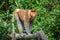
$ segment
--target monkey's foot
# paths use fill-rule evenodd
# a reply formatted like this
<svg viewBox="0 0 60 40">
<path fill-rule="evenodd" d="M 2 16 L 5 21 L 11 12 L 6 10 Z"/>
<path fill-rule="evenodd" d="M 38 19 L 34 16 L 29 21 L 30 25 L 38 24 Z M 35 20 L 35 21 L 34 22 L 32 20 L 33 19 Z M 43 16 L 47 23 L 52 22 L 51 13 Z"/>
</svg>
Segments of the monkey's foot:
<svg viewBox="0 0 60 40">
<path fill-rule="evenodd" d="M 30 33 L 28 33 L 28 35 L 33 35 Z"/>
<path fill-rule="evenodd" d="M 22 37 L 26 35 L 25 33 L 21 33 L 20 36 Z"/>
</svg>

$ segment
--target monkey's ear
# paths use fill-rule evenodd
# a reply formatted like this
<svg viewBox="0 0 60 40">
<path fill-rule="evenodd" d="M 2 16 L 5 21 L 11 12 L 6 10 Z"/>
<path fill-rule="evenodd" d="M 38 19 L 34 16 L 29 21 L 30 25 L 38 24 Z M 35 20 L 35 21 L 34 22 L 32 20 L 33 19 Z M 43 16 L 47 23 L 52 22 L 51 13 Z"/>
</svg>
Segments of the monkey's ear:
<svg viewBox="0 0 60 40">
<path fill-rule="evenodd" d="M 31 10 L 31 16 L 34 16 L 32 17 L 36 16 L 36 11 L 35 10 Z"/>
</svg>

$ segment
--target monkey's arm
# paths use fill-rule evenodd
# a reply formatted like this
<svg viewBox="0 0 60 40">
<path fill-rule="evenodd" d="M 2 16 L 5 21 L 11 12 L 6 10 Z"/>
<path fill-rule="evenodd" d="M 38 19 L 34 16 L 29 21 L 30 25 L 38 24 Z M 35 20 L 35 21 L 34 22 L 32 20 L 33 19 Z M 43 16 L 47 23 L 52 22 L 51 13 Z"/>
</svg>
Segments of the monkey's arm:
<svg viewBox="0 0 60 40">
<path fill-rule="evenodd" d="M 34 19 L 31 19 L 29 22 L 29 26 L 30 32 L 32 30 L 32 26 L 34 22 Z"/>
</svg>

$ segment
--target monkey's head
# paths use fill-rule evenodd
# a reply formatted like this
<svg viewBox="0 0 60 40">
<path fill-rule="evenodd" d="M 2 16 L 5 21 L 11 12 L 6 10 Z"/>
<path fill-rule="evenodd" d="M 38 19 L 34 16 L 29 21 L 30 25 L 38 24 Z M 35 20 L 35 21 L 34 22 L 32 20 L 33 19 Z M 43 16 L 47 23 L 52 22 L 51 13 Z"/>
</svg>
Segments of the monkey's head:
<svg viewBox="0 0 60 40">
<path fill-rule="evenodd" d="M 31 16 L 34 17 L 36 16 L 36 11 L 35 10 L 31 10 Z"/>
</svg>

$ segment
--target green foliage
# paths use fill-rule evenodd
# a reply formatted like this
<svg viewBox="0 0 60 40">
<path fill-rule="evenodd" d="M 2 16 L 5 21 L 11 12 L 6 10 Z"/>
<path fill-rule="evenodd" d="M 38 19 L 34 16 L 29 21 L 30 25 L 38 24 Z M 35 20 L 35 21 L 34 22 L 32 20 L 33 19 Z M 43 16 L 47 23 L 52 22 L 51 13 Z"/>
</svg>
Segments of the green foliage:
<svg viewBox="0 0 60 40">
<path fill-rule="evenodd" d="M 43 29 L 48 37 L 48 40 L 60 40 L 60 26 L 59 28 L 60 24 L 60 0 L 17 0 L 19 1 L 15 0 L 0 0 L 0 39 L 3 40 L 7 40 L 7 34 L 10 33 L 11 33 L 12 29 L 12 18 L 13 14 L 12 16 L 14 10 L 18 8 L 23 9 L 32 9 L 36 10 L 37 14 L 36 18 L 35 18 L 32 30 L 32 33 L 34 33 L 40 30 L 41 29 Z M 16 22 L 14 22 L 15 24 L 15 29 L 17 33 L 18 31 L 18 30 Z"/>
</svg>

